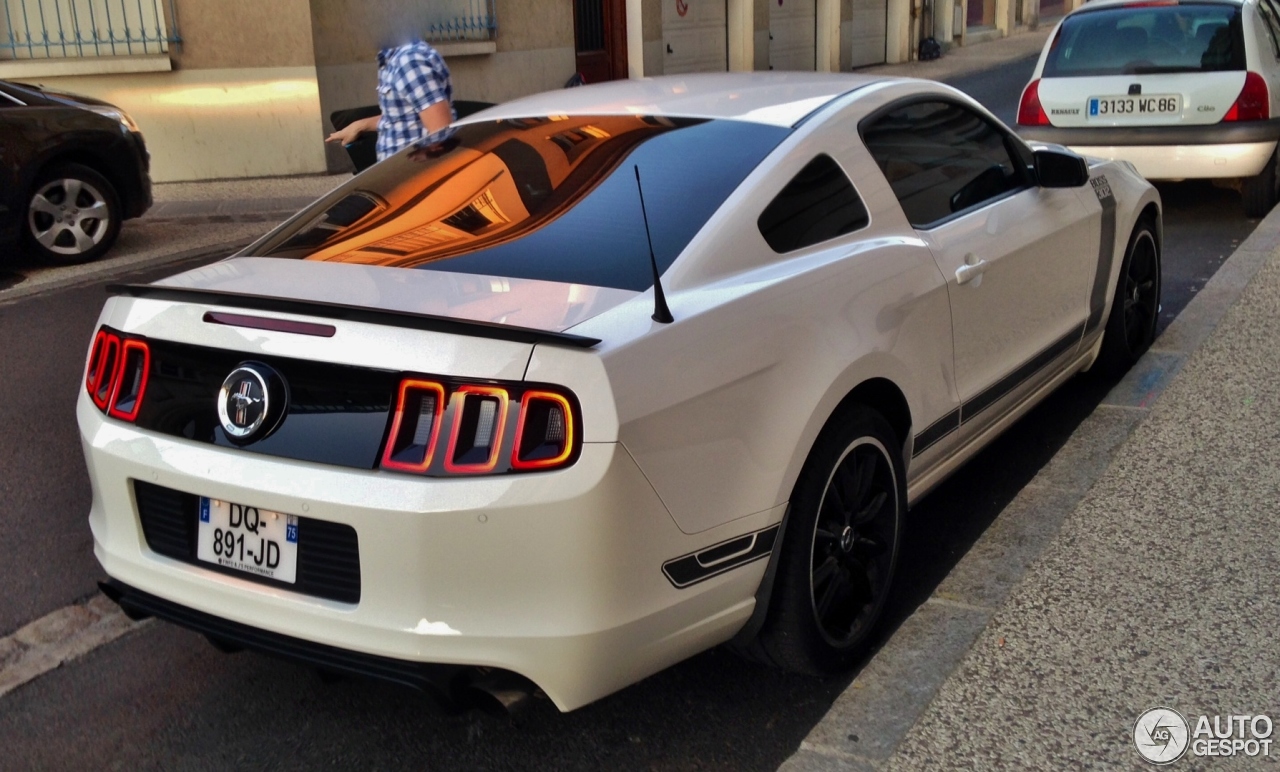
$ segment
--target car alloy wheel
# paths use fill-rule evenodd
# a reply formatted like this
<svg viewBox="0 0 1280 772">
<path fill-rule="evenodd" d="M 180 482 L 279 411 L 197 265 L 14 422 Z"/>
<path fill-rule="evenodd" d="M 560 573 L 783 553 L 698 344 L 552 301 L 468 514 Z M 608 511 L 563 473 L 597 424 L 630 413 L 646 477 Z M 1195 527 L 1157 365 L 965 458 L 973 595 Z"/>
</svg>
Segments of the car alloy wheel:
<svg viewBox="0 0 1280 772">
<path fill-rule="evenodd" d="M 32 238 L 45 249 L 58 255 L 76 257 L 86 254 L 102 242 L 112 225 L 112 212 L 103 193 L 91 183 L 80 179 L 70 177 L 50 180 L 40 187 L 31 198 L 28 209 L 28 225 Z"/>
<path fill-rule="evenodd" d="M 835 649 L 846 649 L 861 642 L 878 616 L 886 596 L 893 567 L 897 534 L 898 484 L 888 452 L 876 438 L 860 437 L 845 452 L 832 471 L 822 498 L 814 526 L 810 564 L 810 599 L 817 627 L 825 641 Z"/>
<path fill-rule="evenodd" d="M 1154 340 L 1160 306 L 1161 288 L 1161 260 L 1159 246 L 1151 222 L 1143 221 L 1136 226 L 1130 238 L 1121 266 L 1112 306 L 1106 323 L 1100 353 L 1094 368 L 1105 378 L 1119 378 L 1145 353 Z"/>
<path fill-rule="evenodd" d="M 1157 250 L 1151 232 L 1141 231 L 1131 250 L 1122 286 L 1124 336 L 1130 352 L 1144 350 L 1150 342 L 1158 313 L 1159 293 L 1159 274 Z"/>
<path fill-rule="evenodd" d="M 818 436 L 795 485 L 776 558 L 776 576 L 767 594 L 768 610 L 755 638 L 734 643 L 734 648 L 749 659 L 791 671 L 820 675 L 846 670 L 864 652 L 886 603 L 895 566 L 905 498 L 905 468 L 903 459 L 892 450 L 902 445 L 886 420 L 877 410 L 853 402 L 839 407 Z"/>
</svg>

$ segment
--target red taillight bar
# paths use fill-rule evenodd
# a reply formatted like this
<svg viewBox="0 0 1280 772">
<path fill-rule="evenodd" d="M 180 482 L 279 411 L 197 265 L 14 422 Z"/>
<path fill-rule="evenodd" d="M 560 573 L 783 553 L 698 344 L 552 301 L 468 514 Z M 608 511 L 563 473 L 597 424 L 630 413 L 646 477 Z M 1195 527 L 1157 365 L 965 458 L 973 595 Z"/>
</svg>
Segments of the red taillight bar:
<svg viewBox="0 0 1280 772">
<path fill-rule="evenodd" d="M 507 390 L 500 387 L 467 384 L 459 387 L 455 393 L 457 399 L 448 449 L 444 461 L 444 466 L 447 471 L 454 473 L 485 473 L 493 471 L 499 458 L 501 446 L 504 437 L 509 398 Z M 488 456 L 485 461 L 476 463 L 455 463 L 455 456 L 466 407 L 468 395 L 496 398 L 498 402 L 496 410 L 495 422 L 490 440 Z"/>
<path fill-rule="evenodd" d="M 108 413 L 111 417 L 130 422 L 135 420 L 142 404 L 149 376 L 150 364 L 150 356 L 149 347 L 145 341 L 126 337 L 123 342 L 119 358 L 119 364 L 113 382 Z M 131 379 L 126 388 L 126 380 Z"/>
<path fill-rule="evenodd" d="M 137 418 L 148 382 L 150 367 L 150 352 L 146 339 L 124 336 L 104 327 L 98 330 L 92 344 L 86 369 L 85 388 L 94 405 L 111 417 L 131 422 Z"/>
<path fill-rule="evenodd" d="M 407 374 L 399 381 L 393 401 L 389 431 L 382 447 L 379 466 L 383 469 L 436 477 L 464 476 L 542 471 L 573 465 L 581 446 L 580 408 L 572 393 L 555 386 L 520 383 L 461 383 L 439 376 Z M 508 432 L 509 422 L 514 421 L 516 432 Z M 432 406 L 422 400 L 433 400 Z"/>
<path fill-rule="evenodd" d="M 565 397 L 557 393 L 546 391 L 528 391 L 523 395 L 511 458 L 511 464 L 514 469 L 524 470 L 547 469 L 561 465 L 571 457 L 574 447 L 574 437 L 573 433 L 574 417 L 571 405 Z M 534 401 L 548 401 L 556 404 L 561 408 L 565 424 L 565 437 L 562 451 L 555 456 L 542 459 L 524 460 L 520 458 L 527 418 L 531 405 Z"/>
<path fill-rule="evenodd" d="M 91 371 L 86 380 L 86 387 L 93 402 L 100 410 L 106 410 L 109 403 L 117 374 L 121 341 L 116 334 L 102 330 L 94 342 L 95 353 L 91 357 Z"/>
<path fill-rule="evenodd" d="M 420 473 L 425 471 L 431 466 L 444 414 L 445 392 L 443 385 L 432 381 L 407 379 L 401 382 L 391 430 L 384 451 L 381 463 L 382 467 L 400 471 Z M 402 441 L 402 435 L 407 429 L 405 410 L 411 396 L 415 393 L 423 394 L 429 392 L 435 396 L 435 404 L 432 412 L 430 434 L 420 459 L 397 458 L 416 443 Z M 422 417 L 420 413 L 414 419 L 413 430 L 415 434 Z"/>
</svg>

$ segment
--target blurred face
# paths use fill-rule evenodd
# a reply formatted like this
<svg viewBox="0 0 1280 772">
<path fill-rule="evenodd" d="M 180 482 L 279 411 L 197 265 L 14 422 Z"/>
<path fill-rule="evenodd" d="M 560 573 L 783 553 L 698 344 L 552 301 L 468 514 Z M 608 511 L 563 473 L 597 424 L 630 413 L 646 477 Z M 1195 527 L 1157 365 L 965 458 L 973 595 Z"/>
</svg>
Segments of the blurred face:
<svg viewBox="0 0 1280 772">
<path fill-rule="evenodd" d="M 421 37 L 417 27 L 421 20 L 411 11 L 398 9 L 387 14 L 381 33 L 378 38 L 378 48 L 389 48 L 407 45 Z"/>
</svg>

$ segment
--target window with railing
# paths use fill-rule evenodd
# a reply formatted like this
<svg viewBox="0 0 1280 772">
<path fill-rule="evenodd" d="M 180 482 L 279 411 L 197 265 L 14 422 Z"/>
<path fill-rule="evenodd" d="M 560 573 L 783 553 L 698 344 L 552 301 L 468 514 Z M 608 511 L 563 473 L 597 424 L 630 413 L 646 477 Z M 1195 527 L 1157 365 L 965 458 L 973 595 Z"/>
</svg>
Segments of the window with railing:
<svg viewBox="0 0 1280 772">
<path fill-rule="evenodd" d="M 0 60 L 40 59 L 168 54 L 170 45 L 180 43 L 173 0 L 0 0 Z"/>
<path fill-rule="evenodd" d="M 487 41 L 495 38 L 497 29 L 496 16 L 494 10 L 494 0 L 435 0 L 431 5 L 425 37 L 430 41 Z"/>
</svg>

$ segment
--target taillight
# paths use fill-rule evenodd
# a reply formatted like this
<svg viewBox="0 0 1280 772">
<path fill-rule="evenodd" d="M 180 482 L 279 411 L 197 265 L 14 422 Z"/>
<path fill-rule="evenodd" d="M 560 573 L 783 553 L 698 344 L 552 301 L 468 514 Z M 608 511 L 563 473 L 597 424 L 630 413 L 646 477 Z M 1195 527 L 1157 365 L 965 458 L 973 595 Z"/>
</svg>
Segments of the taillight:
<svg viewBox="0 0 1280 772">
<path fill-rule="evenodd" d="M 547 391 L 529 391 L 523 396 L 511 461 L 513 469 L 528 470 L 554 468 L 563 464 L 570 457 L 574 445 L 572 408 L 565 396 Z"/>
<path fill-rule="evenodd" d="M 1030 82 L 1023 91 L 1017 117 L 1018 125 L 1039 126 L 1050 125 L 1050 121 L 1041 103 L 1038 93 L 1040 80 L 1036 79 Z"/>
<path fill-rule="evenodd" d="M 406 376 L 399 384 L 392 415 L 390 430 L 381 458 L 382 469 L 436 476 L 482 475 L 557 469 L 573 464 L 581 444 L 581 427 L 578 403 L 570 392 L 552 386 L 530 385 L 519 382 L 498 384 L 457 383 L 447 378 Z"/>
<path fill-rule="evenodd" d="M 131 422 L 136 419 L 144 396 L 149 375 L 150 363 L 149 347 L 144 340 L 128 338 L 123 341 L 120 357 L 120 364 L 113 388 L 108 414 L 112 417 Z"/>
<path fill-rule="evenodd" d="M 1239 95 L 1222 119 L 1225 122 L 1250 121 L 1265 120 L 1269 118 L 1269 89 L 1264 79 L 1257 73 L 1250 71 L 1246 75 L 1243 87 Z"/>
<path fill-rule="evenodd" d="M 144 339 L 121 335 L 103 327 L 97 333 L 91 346 L 85 381 L 86 390 L 95 406 L 112 417 L 131 422 L 136 419 L 144 397 L 150 371 L 150 357 L 149 346 Z"/>
<path fill-rule="evenodd" d="M 507 390 L 500 387 L 473 385 L 462 385 L 455 393 L 458 403 L 455 409 L 449 445 L 444 465 L 446 470 L 453 473 L 485 473 L 493 471 L 497 463 L 505 429 L 509 398 Z"/>
<path fill-rule="evenodd" d="M 441 384 L 424 380 L 406 379 L 401 383 L 389 438 L 383 453 L 382 467 L 409 472 L 425 472 L 430 466 L 434 456 L 443 419 L 445 403 L 445 390 Z"/>
</svg>

